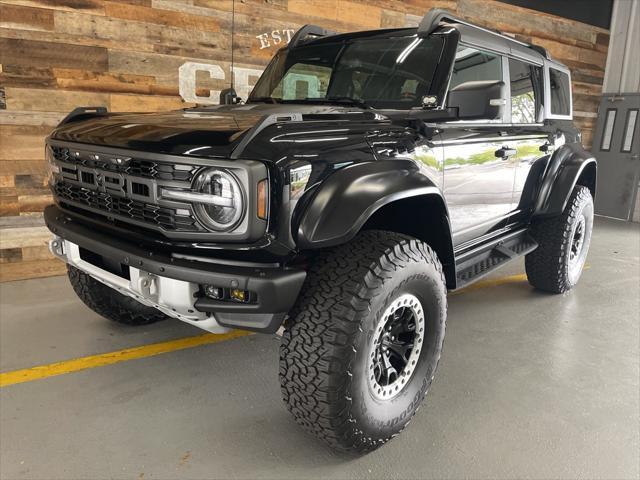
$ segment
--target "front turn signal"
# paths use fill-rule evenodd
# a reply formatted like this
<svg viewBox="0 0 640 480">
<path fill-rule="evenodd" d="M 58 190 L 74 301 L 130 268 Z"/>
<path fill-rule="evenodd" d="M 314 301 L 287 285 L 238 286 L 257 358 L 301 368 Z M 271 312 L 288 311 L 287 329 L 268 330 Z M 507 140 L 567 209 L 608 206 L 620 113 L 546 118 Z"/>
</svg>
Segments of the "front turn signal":
<svg viewBox="0 0 640 480">
<path fill-rule="evenodd" d="M 257 214 L 258 218 L 267 220 L 268 208 L 268 180 L 264 179 L 257 183 Z"/>
</svg>

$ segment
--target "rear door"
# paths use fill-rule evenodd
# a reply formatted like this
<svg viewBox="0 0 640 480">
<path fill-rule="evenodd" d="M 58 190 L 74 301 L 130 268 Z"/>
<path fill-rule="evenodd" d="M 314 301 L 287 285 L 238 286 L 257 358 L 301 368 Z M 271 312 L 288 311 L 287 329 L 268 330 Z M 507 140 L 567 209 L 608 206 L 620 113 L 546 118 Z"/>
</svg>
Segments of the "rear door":
<svg viewBox="0 0 640 480">
<path fill-rule="evenodd" d="M 492 233 L 507 224 L 513 201 L 513 189 L 515 174 L 515 163 L 509 159 L 509 155 L 500 156 L 508 145 L 508 132 L 503 119 L 443 123 L 441 131 L 442 145 L 444 149 L 444 194 L 448 205 L 455 246 Z M 467 82 L 490 80 L 502 80 L 504 67 L 502 55 L 459 44 L 450 85 L 450 89 Z"/>
<path fill-rule="evenodd" d="M 509 135 L 506 145 L 516 152 L 508 161 L 515 173 L 511 215 L 510 222 L 525 221 L 530 218 L 530 213 L 535 197 L 537 183 L 547 163 L 548 157 L 552 152 L 552 147 L 555 143 L 542 123 L 543 113 L 544 72 L 542 66 L 526 62 L 518 59 L 508 58 L 506 62 L 507 80 L 510 96 L 507 108 L 507 119 L 510 124 L 507 130 Z"/>
</svg>

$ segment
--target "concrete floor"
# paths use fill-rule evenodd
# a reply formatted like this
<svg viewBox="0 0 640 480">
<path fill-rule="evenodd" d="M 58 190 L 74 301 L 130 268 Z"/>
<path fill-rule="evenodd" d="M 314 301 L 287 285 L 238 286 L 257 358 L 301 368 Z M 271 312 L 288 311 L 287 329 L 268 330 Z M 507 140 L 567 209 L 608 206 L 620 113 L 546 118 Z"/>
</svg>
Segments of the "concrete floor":
<svg viewBox="0 0 640 480">
<path fill-rule="evenodd" d="M 335 455 L 297 428 L 281 402 L 277 376 L 278 337 L 254 335 L 224 342 L 2 388 L 0 392 L 0 478 L 5 479 L 114 478 L 520 478 L 639 478 L 639 407 L 640 227 L 598 218 L 587 269 L 578 288 L 562 297 L 543 294 L 518 281 L 451 295 L 445 348 L 438 375 L 424 405 L 406 431 L 385 447 L 361 459 Z M 107 323 L 76 300 L 64 277 L 2 284 L 1 288 L 0 367 L 1 372 L 197 334 L 201 331 L 173 320 L 137 329 Z M 521 260 L 492 275 L 496 278 L 523 272 Z"/>
</svg>

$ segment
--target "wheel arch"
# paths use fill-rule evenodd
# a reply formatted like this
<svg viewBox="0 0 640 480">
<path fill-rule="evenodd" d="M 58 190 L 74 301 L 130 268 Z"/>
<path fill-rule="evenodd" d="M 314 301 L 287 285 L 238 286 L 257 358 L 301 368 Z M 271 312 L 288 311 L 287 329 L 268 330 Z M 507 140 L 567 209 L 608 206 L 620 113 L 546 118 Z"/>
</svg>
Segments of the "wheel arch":
<svg viewBox="0 0 640 480">
<path fill-rule="evenodd" d="M 595 159 L 592 161 L 588 162 L 584 167 L 581 172 L 576 182 L 576 185 L 580 185 L 589 188 L 594 201 L 596 197 L 597 173 L 597 163 Z"/>
<path fill-rule="evenodd" d="M 363 225 L 362 230 L 384 230 L 404 234 L 418 239 L 428 244 L 436 253 L 442 265 L 446 280 L 447 288 L 452 289 L 456 288 L 456 281 L 455 260 L 449 219 L 445 202 L 441 195 L 431 193 L 427 193 L 397 200 L 384 205 L 373 213 Z M 411 217 L 417 211 L 421 212 L 421 221 L 417 222 Z"/>
<path fill-rule="evenodd" d="M 533 214 L 534 219 L 560 215 L 564 210 L 575 186 L 580 185 L 586 186 L 595 200 L 596 192 L 597 170 L 597 163 L 595 158 L 578 144 L 566 144 L 559 148 L 552 157 L 541 185 Z"/>
<path fill-rule="evenodd" d="M 311 250 L 335 246 L 348 242 L 363 230 L 379 229 L 409 235 L 427 243 L 433 248 L 442 263 L 448 287 L 455 288 L 455 263 L 448 211 L 442 193 L 433 180 L 423 174 L 414 162 L 409 160 L 383 160 L 353 166 L 334 173 L 312 192 L 313 196 L 300 204 L 303 211 L 294 213 L 293 235 L 300 250 Z M 416 212 L 420 212 L 420 222 L 416 221 Z"/>
</svg>

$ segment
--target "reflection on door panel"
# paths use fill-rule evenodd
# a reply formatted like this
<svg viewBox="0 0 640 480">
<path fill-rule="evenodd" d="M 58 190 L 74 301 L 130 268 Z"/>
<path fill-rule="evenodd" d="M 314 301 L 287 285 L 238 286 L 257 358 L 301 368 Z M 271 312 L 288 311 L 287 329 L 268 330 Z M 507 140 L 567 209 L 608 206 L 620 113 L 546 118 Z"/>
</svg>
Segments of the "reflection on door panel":
<svg viewBox="0 0 640 480">
<path fill-rule="evenodd" d="M 488 118 L 485 124 L 458 126 L 451 124 L 441 132 L 443 142 L 445 159 L 444 168 L 444 194 L 447 202 L 454 239 L 454 244 L 458 245 L 468 240 L 481 236 L 506 223 L 512 207 L 513 187 L 515 171 L 515 164 L 504 151 L 505 144 L 502 138 L 504 128 L 501 124 L 505 118 Z M 472 47 L 460 44 L 457 51 L 451 79 L 450 87 L 454 88 L 466 82 L 483 81 L 499 81 L 503 79 L 502 57 L 490 52 L 481 51 Z"/>
<path fill-rule="evenodd" d="M 450 218 L 456 243 L 462 243 L 468 239 L 488 232 L 506 220 L 512 208 L 513 188 L 516 162 L 508 158 L 497 158 L 496 153 L 506 144 L 497 136 L 492 140 L 450 145 L 445 145 L 445 154 L 444 193 L 449 209 Z"/>
<path fill-rule="evenodd" d="M 512 210 L 525 211 L 532 207 L 532 202 L 533 198 L 531 195 L 536 186 L 535 184 L 540 176 L 541 172 L 536 170 L 535 174 L 532 174 L 532 170 L 536 163 L 540 161 L 547 162 L 542 158 L 547 154 L 552 154 L 551 147 L 545 153 L 541 152 L 541 147 L 548 143 L 548 136 L 540 134 L 531 138 L 523 135 L 520 139 L 510 142 L 515 147 L 517 152 L 512 161 L 516 164 L 513 194 Z M 524 195 L 527 190 L 530 195 Z"/>
</svg>

